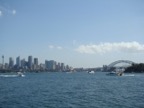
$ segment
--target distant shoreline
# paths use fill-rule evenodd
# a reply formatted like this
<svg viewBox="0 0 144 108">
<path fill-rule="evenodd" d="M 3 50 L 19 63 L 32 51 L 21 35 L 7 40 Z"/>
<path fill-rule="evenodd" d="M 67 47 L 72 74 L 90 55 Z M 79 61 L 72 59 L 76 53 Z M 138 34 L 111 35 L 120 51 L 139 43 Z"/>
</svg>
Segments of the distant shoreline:
<svg viewBox="0 0 144 108">
<path fill-rule="evenodd" d="M 69 71 L 64 71 L 52 70 L 54 71 L 46 70 L 27 70 L 25 71 L 21 71 L 22 72 L 35 73 L 48 72 L 72 72 L 68 70 Z M 20 72 L 19 70 L 0 70 L 0 73 L 15 73 Z M 124 73 L 144 73 L 144 71 L 134 72 L 135 71 L 129 72 L 125 71 Z M 95 71 L 98 72 L 110 72 L 108 71 Z M 73 71 L 76 72 L 87 72 L 85 71 Z"/>
</svg>

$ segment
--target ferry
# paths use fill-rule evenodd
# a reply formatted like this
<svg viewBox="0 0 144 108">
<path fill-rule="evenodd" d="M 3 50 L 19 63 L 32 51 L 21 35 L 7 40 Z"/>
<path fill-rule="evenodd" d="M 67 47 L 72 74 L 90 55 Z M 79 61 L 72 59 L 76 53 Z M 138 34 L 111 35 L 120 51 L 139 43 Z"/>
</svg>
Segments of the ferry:
<svg viewBox="0 0 144 108">
<path fill-rule="evenodd" d="M 113 71 L 106 74 L 106 75 L 113 76 L 122 76 L 124 74 L 124 70 L 115 70 L 117 71 Z"/>
<path fill-rule="evenodd" d="M 88 71 L 88 73 L 92 74 L 96 73 L 93 71 Z"/>
<path fill-rule="evenodd" d="M 21 72 L 17 72 L 17 74 L 0 74 L 0 77 L 25 77 L 25 75 Z"/>
<path fill-rule="evenodd" d="M 123 74 L 123 72 L 109 72 L 111 73 L 107 73 L 106 75 L 115 76 L 122 76 Z"/>
</svg>

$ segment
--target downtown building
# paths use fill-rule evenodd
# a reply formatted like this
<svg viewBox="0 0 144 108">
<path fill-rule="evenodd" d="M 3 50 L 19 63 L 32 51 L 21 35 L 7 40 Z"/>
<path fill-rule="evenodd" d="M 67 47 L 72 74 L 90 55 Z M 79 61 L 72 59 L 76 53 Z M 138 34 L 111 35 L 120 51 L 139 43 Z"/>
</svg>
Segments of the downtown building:
<svg viewBox="0 0 144 108">
<path fill-rule="evenodd" d="M 38 70 L 39 68 L 38 62 L 38 58 L 34 58 L 34 63 L 33 68 L 34 70 Z"/>
<path fill-rule="evenodd" d="M 65 64 L 63 63 L 61 63 L 61 71 L 65 71 Z"/>
<path fill-rule="evenodd" d="M 12 57 L 10 57 L 9 60 L 9 69 L 15 68 L 14 67 L 14 61 Z"/>
<path fill-rule="evenodd" d="M 33 66 L 33 57 L 32 56 L 28 56 L 28 61 L 27 66 L 28 64 L 28 69 L 32 70 Z"/>
<path fill-rule="evenodd" d="M 49 60 L 45 60 L 45 64 L 46 70 L 53 71 L 57 70 L 56 69 L 56 61 L 52 60 L 48 61 Z"/>
<path fill-rule="evenodd" d="M 20 57 L 19 55 L 16 59 L 16 67 L 18 70 L 21 66 L 21 62 Z"/>
<path fill-rule="evenodd" d="M 23 69 L 27 69 L 27 63 L 24 58 L 23 60 L 22 58 L 21 63 L 21 68 Z"/>
</svg>

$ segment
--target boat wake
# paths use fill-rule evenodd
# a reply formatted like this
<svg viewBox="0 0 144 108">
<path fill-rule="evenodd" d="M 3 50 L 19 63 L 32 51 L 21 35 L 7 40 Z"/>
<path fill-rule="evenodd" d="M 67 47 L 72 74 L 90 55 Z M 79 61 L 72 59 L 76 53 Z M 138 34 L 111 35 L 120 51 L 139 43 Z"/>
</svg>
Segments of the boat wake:
<svg viewBox="0 0 144 108">
<path fill-rule="evenodd" d="M 20 76 L 18 75 L 0 75 L 0 77 L 25 77 L 25 75 Z"/>
<path fill-rule="evenodd" d="M 122 76 L 136 76 L 133 74 L 125 74 Z"/>
</svg>

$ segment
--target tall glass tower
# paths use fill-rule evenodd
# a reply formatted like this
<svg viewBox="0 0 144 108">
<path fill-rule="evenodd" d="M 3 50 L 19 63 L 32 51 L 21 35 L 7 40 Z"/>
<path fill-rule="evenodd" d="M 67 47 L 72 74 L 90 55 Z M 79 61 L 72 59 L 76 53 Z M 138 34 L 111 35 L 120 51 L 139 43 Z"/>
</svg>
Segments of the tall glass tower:
<svg viewBox="0 0 144 108">
<path fill-rule="evenodd" d="M 14 67 L 14 61 L 12 57 L 10 57 L 9 60 L 9 67 L 10 69 Z"/>
<path fill-rule="evenodd" d="M 21 64 L 20 57 L 19 55 L 16 59 L 16 65 L 19 69 L 21 66 Z"/>
<path fill-rule="evenodd" d="M 32 56 L 28 56 L 28 67 L 30 70 L 31 68 L 32 70 L 33 60 Z"/>
</svg>

